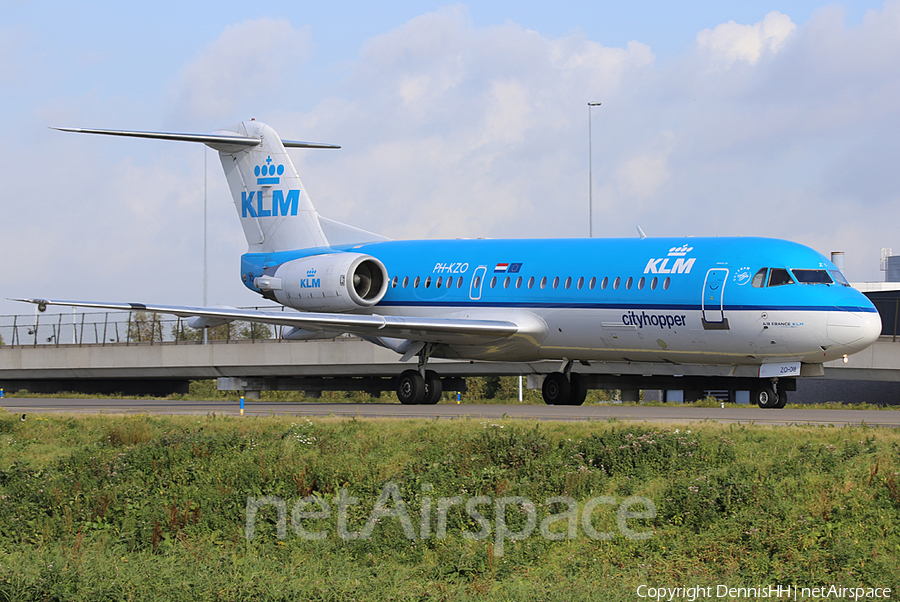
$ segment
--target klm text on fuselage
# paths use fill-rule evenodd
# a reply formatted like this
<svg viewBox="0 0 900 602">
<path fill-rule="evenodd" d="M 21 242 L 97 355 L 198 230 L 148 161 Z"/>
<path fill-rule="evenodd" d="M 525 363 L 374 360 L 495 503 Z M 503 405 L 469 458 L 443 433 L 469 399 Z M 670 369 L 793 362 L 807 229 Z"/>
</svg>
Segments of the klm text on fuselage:
<svg viewBox="0 0 900 602">
<path fill-rule="evenodd" d="M 241 201 L 241 213 L 243 218 L 253 217 L 296 216 L 298 209 L 300 190 L 288 190 L 286 197 L 283 190 L 272 190 L 271 204 L 267 209 L 263 191 L 243 191 Z"/>
</svg>

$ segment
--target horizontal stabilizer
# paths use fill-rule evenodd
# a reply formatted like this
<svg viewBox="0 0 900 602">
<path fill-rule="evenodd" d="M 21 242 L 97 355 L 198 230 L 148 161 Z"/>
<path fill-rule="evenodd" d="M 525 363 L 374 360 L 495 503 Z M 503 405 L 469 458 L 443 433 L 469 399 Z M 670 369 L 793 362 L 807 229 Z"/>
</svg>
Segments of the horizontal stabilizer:
<svg viewBox="0 0 900 602">
<path fill-rule="evenodd" d="M 221 145 L 225 144 L 246 147 L 256 146 L 262 142 L 259 138 L 235 135 L 221 134 L 202 134 L 135 131 L 100 129 L 51 127 L 51 129 L 68 132 L 95 134 L 118 136 L 193 142 L 198 142 L 211 145 Z M 306 148 L 341 149 L 339 145 L 312 142 L 281 140 L 283 146 L 291 148 Z"/>
<path fill-rule="evenodd" d="M 133 131 L 98 129 L 72 128 L 52 127 L 51 129 L 68 132 L 96 134 L 131 137 L 157 139 L 220 144 L 230 144 L 244 146 L 257 146 L 261 141 L 257 138 L 234 135 L 212 134 L 200 134 Z"/>
</svg>

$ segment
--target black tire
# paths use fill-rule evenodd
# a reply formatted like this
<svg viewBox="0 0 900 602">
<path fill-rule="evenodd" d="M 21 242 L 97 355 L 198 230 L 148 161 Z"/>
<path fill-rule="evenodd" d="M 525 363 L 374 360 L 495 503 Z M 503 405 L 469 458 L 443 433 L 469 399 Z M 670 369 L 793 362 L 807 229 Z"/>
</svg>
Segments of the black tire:
<svg viewBox="0 0 900 602">
<path fill-rule="evenodd" d="M 571 385 L 566 375 L 560 372 L 549 373 L 545 378 L 542 388 L 543 399 L 547 405 L 566 405 L 571 395 Z"/>
<path fill-rule="evenodd" d="M 570 395 L 567 405 L 577 406 L 581 406 L 585 401 L 588 389 L 587 382 L 584 376 L 578 373 L 570 373 Z"/>
<path fill-rule="evenodd" d="M 440 400 L 442 395 L 442 382 L 440 376 L 435 372 L 428 369 L 425 373 L 424 385 L 425 383 L 425 392 L 421 403 L 429 405 L 437 404 Z"/>
<path fill-rule="evenodd" d="M 420 404 L 424 398 L 426 390 L 425 381 L 421 375 L 417 370 L 406 370 L 399 375 L 397 382 L 397 397 L 402 404 L 409 405 Z"/>
<path fill-rule="evenodd" d="M 778 390 L 777 395 L 778 399 L 777 403 L 773 407 L 777 409 L 783 409 L 787 403 L 787 392 L 783 390 Z"/>
<path fill-rule="evenodd" d="M 766 409 L 775 408 L 778 402 L 778 398 L 773 388 L 769 385 L 763 385 L 753 391 L 753 399 L 760 408 Z"/>
</svg>

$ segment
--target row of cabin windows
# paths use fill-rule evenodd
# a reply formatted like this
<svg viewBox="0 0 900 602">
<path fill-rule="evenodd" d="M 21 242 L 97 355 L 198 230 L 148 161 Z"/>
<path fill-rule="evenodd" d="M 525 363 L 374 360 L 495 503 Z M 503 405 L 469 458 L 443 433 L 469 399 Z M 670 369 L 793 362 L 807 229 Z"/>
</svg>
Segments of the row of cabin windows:
<svg viewBox="0 0 900 602">
<path fill-rule="evenodd" d="M 454 280 L 453 276 L 444 277 L 439 276 L 433 281 L 431 275 L 424 279 L 424 288 L 430 288 L 433 282 L 435 288 L 463 288 L 463 277 L 459 276 Z M 520 290 L 525 282 L 522 276 L 517 277 L 514 282 L 509 275 L 500 282 L 497 276 L 492 276 L 489 282 L 489 286 L 492 290 L 499 285 L 506 289 L 513 287 Z M 642 290 L 647 286 L 651 290 L 656 290 L 660 285 L 659 279 L 654 277 L 648 281 L 645 277 L 641 277 L 636 284 L 637 290 Z M 560 285 L 560 277 L 554 277 L 551 283 L 545 275 L 537 283 L 540 289 L 546 289 L 549 283 L 553 289 L 558 289 Z M 400 281 L 396 275 L 392 280 L 391 287 L 395 288 L 399 285 L 403 288 L 407 288 L 410 284 L 410 277 L 405 277 Z M 619 290 L 622 286 L 622 277 L 616 277 L 612 282 L 612 290 Z M 624 282 L 624 289 L 629 290 L 635 286 L 634 277 L 628 277 Z M 605 290 L 610 287 L 610 278 L 605 276 L 600 283 L 600 289 Z M 591 277 L 587 283 L 588 290 L 594 290 L 597 285 L 597 277 Z M 585 285 L 585 277 L 580 277 L 574 282 L 576 289 L 581 290 Z M 570 289 L 573 284 L 573 277 L 566 277 L 562 284 L 565 289 Z M 527 279 L 527 289 L 533 289 L 537 280 L 532 276 Z M 668 290 L 671 283 L 670 277 L 666 277 L 661 284 L 663 290 Z M 476 276 L 472 285 L 477 289 L 481 287 L 481 276 Z M 412 288 L 418 288 L 422 282 L 418 275 L 412 282 Z"/>
</svg>

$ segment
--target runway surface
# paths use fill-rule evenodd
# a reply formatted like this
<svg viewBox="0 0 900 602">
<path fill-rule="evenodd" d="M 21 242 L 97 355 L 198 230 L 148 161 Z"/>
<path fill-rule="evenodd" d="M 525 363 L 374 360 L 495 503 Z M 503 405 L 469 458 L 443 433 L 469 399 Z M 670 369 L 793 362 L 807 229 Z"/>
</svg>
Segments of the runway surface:
<svg viewBox="0 0 900 602">
<path fill-rule="evenodd" d="M 623 406 L 615 404 L 582 406 L 510 405 L 442 404 L 430 406 L 407 406 L 396 403 L 370 403 L 362 404 L 342 403 L 246 402 L 244 416 L 286 415 L 295 416 L 354 416 L 358 417 L 451 419 L 458 418 L 491 419 L 512 418 L 567 421 L 574 420 L 588 421 L 605 420 L 668 422 L 694 422 L 708 420 L 724 423 L 842 425 L 859 425 L 900 427 L 900 411 L 795 409 L 765 410 L 755 407 L 700 408 L 675 405 L 664 407 Z M 164 400 L 122 400 L 15 398 L 0 399 L 0 407 L 14 413 L 83 413 L 130 414 L 134 413 L 204 415 L 212 413 L 219 415 L 240 415 L 238 402 L 206 401 L 195 402 Z"/>
</svg>

